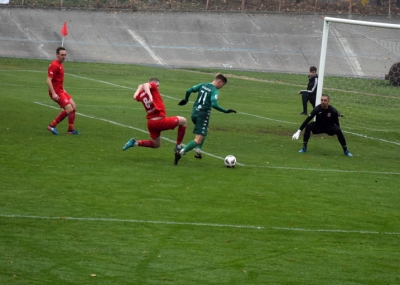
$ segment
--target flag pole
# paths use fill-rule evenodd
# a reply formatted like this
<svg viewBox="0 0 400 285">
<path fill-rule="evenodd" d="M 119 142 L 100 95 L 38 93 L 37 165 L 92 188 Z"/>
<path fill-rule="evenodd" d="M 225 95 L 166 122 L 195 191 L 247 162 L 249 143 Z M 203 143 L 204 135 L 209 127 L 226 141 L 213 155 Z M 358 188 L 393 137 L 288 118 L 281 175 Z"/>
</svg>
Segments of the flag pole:
<svg viewBox="0 0 400 285">
<path fill-rule="evenodd" d="M 62 40 L 61 46 L 63 47 L 65 37 L 68 35 L 68 30 L 66 22 L 64 22 L 64 23 L 61 30 Z"/>
</svg>

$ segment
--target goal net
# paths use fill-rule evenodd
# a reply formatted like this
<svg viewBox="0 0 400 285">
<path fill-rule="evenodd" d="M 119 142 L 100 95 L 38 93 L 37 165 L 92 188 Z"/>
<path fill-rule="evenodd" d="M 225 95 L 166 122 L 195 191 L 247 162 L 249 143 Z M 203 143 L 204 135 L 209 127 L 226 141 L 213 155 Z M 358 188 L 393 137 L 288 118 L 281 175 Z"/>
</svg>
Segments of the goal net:
<svg viewBox="0 0 400 285">
<path fill-rule="evenodd" d="M 340 119 L 342 131 L 357 135 L 400 145 L 400 25 L 342 19 L 325 17 L 319 69 L 319 83 L 317 93 L 317 104 L 319 104 L 322 92 L 331 96 L 331 104 L 344 116 Z"/>
</svg>

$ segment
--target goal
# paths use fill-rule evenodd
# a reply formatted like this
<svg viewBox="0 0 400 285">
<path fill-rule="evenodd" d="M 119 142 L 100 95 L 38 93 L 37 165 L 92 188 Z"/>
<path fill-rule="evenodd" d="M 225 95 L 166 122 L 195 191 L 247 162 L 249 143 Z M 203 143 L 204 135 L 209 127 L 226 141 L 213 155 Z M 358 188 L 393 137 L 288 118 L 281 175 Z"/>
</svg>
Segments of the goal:
<svg viewBox="0 0 400 285">
<path fill-rule="evenodd" d="M 331 104 L 344 115 L 340 120 L 343 131 L 364 137 L 400 145 L 400 25 L 325 17 L 318 74 L 319 78 L 316 103 L 319 104 L 322 92 L 331 96 Z"/>
</svg>

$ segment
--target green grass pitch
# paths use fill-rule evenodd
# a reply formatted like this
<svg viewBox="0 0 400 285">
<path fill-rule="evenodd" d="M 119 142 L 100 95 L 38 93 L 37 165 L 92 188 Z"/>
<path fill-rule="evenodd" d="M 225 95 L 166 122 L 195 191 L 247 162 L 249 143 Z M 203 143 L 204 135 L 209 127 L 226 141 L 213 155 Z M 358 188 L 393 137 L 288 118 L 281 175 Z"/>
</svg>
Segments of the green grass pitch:
<svg viewBox="0 0 400 285">
<path fill-rule="evenodd" d="M 254 284 L 400 284 L 400 221 L 399 114 L 393 118 L 395 130 L 381 140 L 356 135 L 354 130 L 345 133 L 349 149 L 355 155 L 351 158 L 344 156 L 336 137 L 314 136 L 310 139 L 308 152 L 300 155 L 301 139 L 294 142 L 290 139 L 302 122 L 300 97 L 296 93 L 308 82 L 305 75 L 287 75 L 220 70 L 228 75 L 228 84 L 220 90 L 219 105 L 237 110 L 238 114 L 224 114 L 213 110 L 202 161 L 194 158 L 194 151 L 184 156 L 177 167 L 173 165 L 173 152 L 176 130 L 163 132 L 162 146 L 158 149 L 135 147 L 123 152 L 122 147 L 129 138 L 148 139 L 144 109 L 131 99 L 136 86 L 152 77 L 158 77 L 168 115 L 182 115 L 189 121 L 184 144 L 192 140 L 191 105 L 177 106 L 187 88 L 198 83 L 211 81 L 217 70 L 176 70 L 138 66 L 65 62 L 65 87 L 78 105 L 75 127 L 82 135 L 67 136 L 67 119 L 57 127 L 60 135 L 54 136 L 45 128 L 59 112 L 58 106 L 49 99 L 46 83 L 48 61 L 0 58 L 0 284 Z M 240 165 L 232 169 L 226 168 L 222 159 L 229 154 L 235 155 Z M 346 132 L 346 116 L 341 121 Z"/>
</svg>

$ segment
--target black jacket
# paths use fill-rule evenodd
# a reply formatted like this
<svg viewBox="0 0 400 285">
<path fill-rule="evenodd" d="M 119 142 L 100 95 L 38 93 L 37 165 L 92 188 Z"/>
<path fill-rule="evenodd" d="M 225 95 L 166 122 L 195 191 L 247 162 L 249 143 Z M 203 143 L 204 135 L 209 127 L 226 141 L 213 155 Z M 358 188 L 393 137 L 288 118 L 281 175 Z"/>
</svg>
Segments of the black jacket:
<svg viewBox="0 0 400 285">
<path fill-rule="evenodd" d="M 308 87 L 307 85 L 307 90 L 300 90 L 300 93 L 303 94 L 305 93 L 312 97 L 315 97 L 317 92 L 318 79 L 318 75 L 315 75 L 317 76 L 310 78 L 312 77 L 308 76 L 309 78 Z"/>
</svg>

